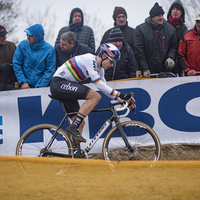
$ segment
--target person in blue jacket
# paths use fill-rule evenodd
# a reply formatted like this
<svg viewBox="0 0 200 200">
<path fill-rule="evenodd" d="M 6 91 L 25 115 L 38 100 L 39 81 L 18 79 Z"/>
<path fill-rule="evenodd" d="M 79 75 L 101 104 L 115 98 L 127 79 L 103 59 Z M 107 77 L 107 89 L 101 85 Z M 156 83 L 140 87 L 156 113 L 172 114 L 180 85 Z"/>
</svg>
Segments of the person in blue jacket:
<svg viewBox="0 0 200 200">
<path fill-rule="evenodd" d="M 31 26 L 24 31 L 27 35 L 27 39 L 20 42 L 20 43 L 17 47 L 13 57 L 13 68 L 21 89 L 35 88 L 44 87 L 48 86 L 51 80 L 56 68 L 56 57 L 54 47 L 48 43 L 44 39 L 44 30 L 41 24 L 36 24 Z"/>
</svg>

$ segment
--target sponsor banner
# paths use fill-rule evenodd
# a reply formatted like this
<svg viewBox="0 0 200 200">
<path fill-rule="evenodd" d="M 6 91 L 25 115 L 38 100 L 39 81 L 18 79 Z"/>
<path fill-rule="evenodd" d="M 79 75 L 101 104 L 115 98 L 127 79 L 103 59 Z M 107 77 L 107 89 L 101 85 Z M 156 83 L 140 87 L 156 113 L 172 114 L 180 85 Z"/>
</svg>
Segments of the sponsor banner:
<svg viewBox="0 0 200 200">
<path fill-rule="evenodd" d="M 144 122 L 153 128 L 159 137 L 162 144 L 171 143 L 200 143 L 200 77 L 179 77 L 177 78 L 150 79 L 128 80 L 112 82 L 107 82 L 111 87 L 124 93 L 133 92 L 137 107 L 136 110 L 136 114 L 132 111 L 125 119 L 121 119 L 122 121 L 129 120 L 135 120 Z M 46 88 L 41 88 L 21 90 L 6 91 L 0 92 L 1 96 L 0 101 L 0 154 L 5 155 L 15 155 L 15 151 L 17 143 L 21 135 L 29 128 L 38 124 L 46 123 L 58 125 L 64 115 L 63 114 L 62 108 L 58 101 L 52 99 L 47 95 L 51 93 L 48 87 Z M 87 147 L 95 135 L 110 115 L 109 111 L 104 113 L 91 113 L 86 119 L 86 124 L 82 134 L 87 140 L 87 144 L 82 144 L 82 148 Z M 106 134 L 113 125 L 112 123 L 106 132 L 101 137 L 91 151 L 92 153 L 101 152 L 103 140 Z M 100 92 L 102 99 L 96 108 L 104 108 L 109 106 L 110 99 Z M 92 89 L 96 90 L 95 84 L 88 84 Z M 69 85 L 62 86 L 66 88 L 76 90 Z M 81 105 L 84 101 L 80 101 Z M 65 129 L 66 125 L 62 128 Z"/>
</svg>

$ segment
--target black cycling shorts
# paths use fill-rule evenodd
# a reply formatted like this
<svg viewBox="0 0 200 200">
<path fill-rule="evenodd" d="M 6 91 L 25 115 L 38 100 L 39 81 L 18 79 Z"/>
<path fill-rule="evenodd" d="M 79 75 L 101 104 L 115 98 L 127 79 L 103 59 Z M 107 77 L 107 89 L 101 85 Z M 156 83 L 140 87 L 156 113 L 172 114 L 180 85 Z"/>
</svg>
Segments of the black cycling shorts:
<svg viewBox="0 0 200 200">
<path fill-rule="evenodd" d="M 72 112 L 76 112 L 78 111 L 80 107 L 78 101 L 79 100 L 83 99 L 87 99 L 88 96 L 91 90 L 92 89 L 88 87 L 79 83 L 71 81 L 68 81 L 62 78 L 58 77 L 53 77 L 51 81 L 50 88 L 51 93 L 54 97 L 59 99 L 63 101 L 65 107 L 68 113 Z"/>
</svg>

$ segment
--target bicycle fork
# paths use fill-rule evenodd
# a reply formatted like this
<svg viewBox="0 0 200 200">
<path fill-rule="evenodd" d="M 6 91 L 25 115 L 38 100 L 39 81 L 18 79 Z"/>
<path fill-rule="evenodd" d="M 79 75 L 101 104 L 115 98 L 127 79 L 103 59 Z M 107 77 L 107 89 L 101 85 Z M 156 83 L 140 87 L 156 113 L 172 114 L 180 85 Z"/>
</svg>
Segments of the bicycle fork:
<svg viewBox="0 0 200 200">
<path fill-rule="evenodd" d="M 118 128 L 121 135 L 128 150 L 129 149 L 130 151 L 134 151 L 132 147 L 130 145 L 127 138 L 125 133 L 122 127 L 120 122 L 118 120 L 116 121 L 115 121 L 117 128 Z"/>
</svg>

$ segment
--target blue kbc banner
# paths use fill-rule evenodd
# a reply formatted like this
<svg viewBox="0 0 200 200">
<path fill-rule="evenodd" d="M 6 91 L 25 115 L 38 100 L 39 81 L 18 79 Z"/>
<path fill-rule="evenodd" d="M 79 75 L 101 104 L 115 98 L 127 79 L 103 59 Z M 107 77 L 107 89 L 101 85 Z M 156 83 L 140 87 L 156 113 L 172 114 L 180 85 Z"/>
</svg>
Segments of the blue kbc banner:
<svg viewBox="0 0 200 200">
<path fill-rule="evenodd" d="M 200 82 L 198 77 L 181 77 L 177 78 L 151 79 L 132 80 L 111 82 L 108 83 L 111 87 L 124 93 L 134 92 L 134 97 L 136 101 L 136 114 L 132 112 L 124 119 L 121 121 L 132 120 L 142 121 L 152 127 L 156 132 L 162 143 L 200 143 Z M 35 125 L 44 123 L 58 125 L 64 116 L 62 108 L 59 102 L 48 97 L 49 92 L 49 88 L 8 91 L 1 92 L 0 127 L 0 154 L 9 155 L 15 155 L 15 148 L 20 137 L 26 130 Z M 110 113 L 106 112 L 101 113 L 91 113 L 86 119 L 86 124 L 83 133 L 84 137 L 88 140 L 87 144 L 82 144 L 84 149 L 108 118 Z M 101 94 L 102 98 L 96 109 L 109 107 L 110 99 L 101 92 L 98 92 Z M 101 152 L 101 146 L 104 138 L 107 132 L 105 132 L 94 147 L 91 152 Z M 94 84 L 87 85 L 96 91 L 96 89 Z M 64 131 L 67 126 L 66 124 L 63 127 Z M 84 101 L 80 101 L 81 105 Z"/>
</svg>

